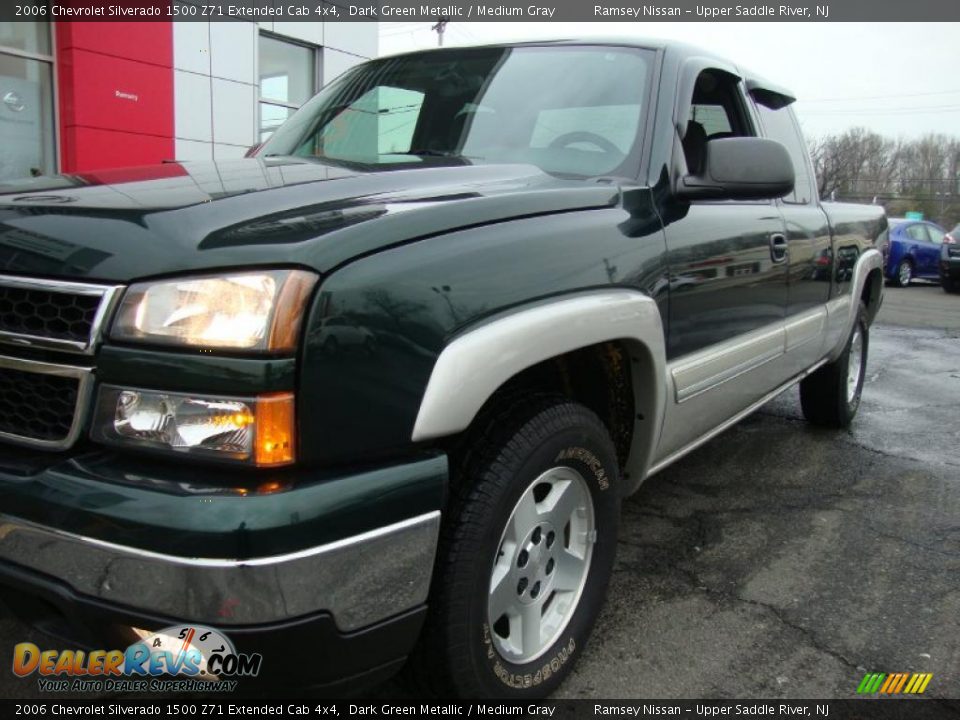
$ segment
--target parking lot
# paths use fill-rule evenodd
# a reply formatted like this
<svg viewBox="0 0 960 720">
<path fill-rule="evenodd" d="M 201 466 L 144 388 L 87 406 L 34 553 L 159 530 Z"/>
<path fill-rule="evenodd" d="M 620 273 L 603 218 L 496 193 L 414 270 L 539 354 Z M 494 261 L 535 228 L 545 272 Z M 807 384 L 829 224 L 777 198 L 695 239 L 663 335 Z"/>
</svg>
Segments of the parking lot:
<svg viewBox="0 0 960 720">
<path fill-rule="evenodd" d="M 591 642 L 562 694 L 571 697 L 851 698 L 865 672 L 926 671 L 935 674 L 926 694 L 941 697 L 960 697 L 960 413 L 960 299 L 932 285 L 918 283 L 906 289 L 888 289 L 883 310 L 872 334 L 867 379 L 859 415 L 849 433 L 813 429 L 801 419 L 797 390 L 788 391 L 743 422 L 647 482 L 626 504 L 617 564 L 610 597 Z"/>
<path fill-rule="evenodd" d="M 918 284 L 907 289 L 888 289 L 884 308 L 872 333 L 867 379 L 859 416 L 849 433 L 812 429 L 802 420 L 796 390 L 788 391 L 759 412 L 647 482 L 625 505 L 619 552 L 609 598 L 590 643 L 560 694 L 565 697 L 624 698 L 851 698 L 865 672 L 932 672 L 927 696 L 960 697 L 960 341 L 960 297 L 947 295 L 934 285 Z M 0 664 L 15 643 L 30 639 L 55 648 L 56 643 L 6 618 L 0 618 Z M 0 671 L 0 697 L 38 697 L 35 681 L 19 681 Z M 399 691 L 390 685 L 378 693 Z"/>
</svg>

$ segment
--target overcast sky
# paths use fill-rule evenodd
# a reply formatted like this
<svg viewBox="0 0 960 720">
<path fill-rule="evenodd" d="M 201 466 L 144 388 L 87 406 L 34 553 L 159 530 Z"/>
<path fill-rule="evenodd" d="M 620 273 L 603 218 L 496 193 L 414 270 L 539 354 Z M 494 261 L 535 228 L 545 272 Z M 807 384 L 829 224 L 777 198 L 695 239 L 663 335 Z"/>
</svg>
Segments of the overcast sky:
<svg viewBox="0 0 960 720">
<path fill-rule="evenodd" d="M 796 111 L 809 137 L 862 125 L 882 134 L 911 138 L 930 132 L 960 135 L 960 23 L 590 23 L 450 22 L 444 38 L 445 45 L 462 45 L 522 39 L 600 36 L 670 38 L 699 45 L 750 68 L 770 80 L 792 89 L 798 98 Z M 380 55 L 437 46 L 437 38 L 429 23 L 380 22 Z"/>
</svg>

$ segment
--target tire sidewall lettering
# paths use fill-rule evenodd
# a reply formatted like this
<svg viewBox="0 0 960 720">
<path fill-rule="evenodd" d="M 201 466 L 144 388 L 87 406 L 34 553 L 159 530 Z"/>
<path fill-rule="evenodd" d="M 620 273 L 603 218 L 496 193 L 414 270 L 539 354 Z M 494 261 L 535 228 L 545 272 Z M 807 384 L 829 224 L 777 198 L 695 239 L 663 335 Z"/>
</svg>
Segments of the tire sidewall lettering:
<svg viewBox="0 0 960 720">
<path fill-rule="evenodd" d="M 539 658 L 530 664 L 535 664 L 535 670 L 521 673 L 512 670 L 493 647 L 488 624 L 484 622 L 483 629 L 483 636 L 488 664 L 494 675 L 503 685 L 509 688 L 521 690 L 536 687 L 553 677 L 562 668 L 573 659 L 577 646 L 575 638 L 571 636 L 555 650 L 553 654 L 544 658 Z"/>
<path fill-rule="evenodd" d="M 611 484 L 603 464 L 596 454 L 586 448 L 579 446 L 571 446 L 561 451 L 555 458 L 555 463 L 570 463 L 570 461 L 575 461 L 586 467 L 590 472 L 596 483 L 597 488 L 601 491 L 607 491 Z"/>
</svg>

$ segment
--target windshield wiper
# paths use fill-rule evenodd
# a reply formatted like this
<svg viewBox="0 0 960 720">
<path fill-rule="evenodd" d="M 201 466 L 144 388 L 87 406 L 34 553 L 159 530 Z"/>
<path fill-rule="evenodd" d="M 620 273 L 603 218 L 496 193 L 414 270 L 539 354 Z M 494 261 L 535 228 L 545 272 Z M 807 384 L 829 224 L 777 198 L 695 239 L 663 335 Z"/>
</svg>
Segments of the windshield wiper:
<svg viewBox="0 0 960 720">
<path fill-rule="evenodd" d="M 463 157 L 457 153 L 446 151 L 430 149 L 411 149 L 407 151 L 395 153 L 387 153 L 390 154 L 421 156 L 435 157 Z"/>
</svg>

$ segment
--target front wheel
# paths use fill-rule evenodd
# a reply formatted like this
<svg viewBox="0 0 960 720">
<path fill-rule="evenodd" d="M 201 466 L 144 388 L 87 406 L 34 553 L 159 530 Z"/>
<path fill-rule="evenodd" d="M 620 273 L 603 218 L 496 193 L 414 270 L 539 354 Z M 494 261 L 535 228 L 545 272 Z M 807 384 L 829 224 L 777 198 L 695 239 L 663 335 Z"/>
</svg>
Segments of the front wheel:
<svg viewBox="0 0 960 720">
<path fill-rule="evenodd" d="M 528 699 L 544 697 L 557 688 L 582 652 L 604 598 L 613 563 L 620 506 L 616 451 L 605 427 L 593 411 L 560 398 L 527 398 L 494 417 L 469 453 L 457 481 L 459 489 L 444 528 L 429 614 L 421 642 L 411 661 L 411 674 L 421 689 L 443 696 Z"/>
<path fill-rule="evenodd" d="M 844 350 L 838 359 L 822 367 L 800 382 L 801 407 L 805 418 L 813 424 L 829 427 L 844 428 L 850 425 L 859 407 L 865 376 L 869 342 L 869 326 L 866 320 L 866 308 L 861 301 L 857 318 Z"/>
</svg>

